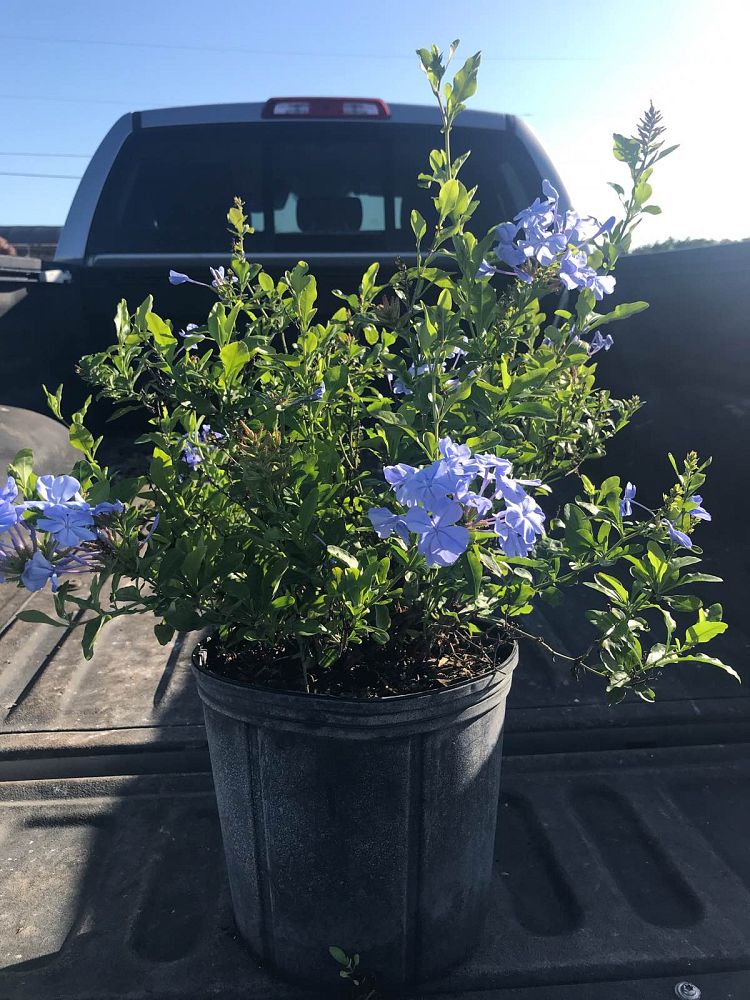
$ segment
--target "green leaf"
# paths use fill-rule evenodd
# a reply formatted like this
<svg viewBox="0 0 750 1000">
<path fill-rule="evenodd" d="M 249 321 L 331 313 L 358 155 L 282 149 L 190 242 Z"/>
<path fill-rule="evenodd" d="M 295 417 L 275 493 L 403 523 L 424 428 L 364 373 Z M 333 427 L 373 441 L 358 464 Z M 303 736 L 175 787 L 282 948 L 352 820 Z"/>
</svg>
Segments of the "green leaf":
<svg viewBox="0 0 750 1000">
<path fill-rule="evenodd" d="M 581 554 L 595 548 L 595 542 L 590 521 L 576 505 L 568 505 L 565 510 L 565 539 L 574 554 Z"/>
<path fill-rule="evenodd" d="M 249 361 L 251 357 L 250 351 L 247 345 L 242 341 L 233 341 L 223 346 L 220 350 L 220 358 L 224 373 L 223 382 L 227 385 L 231 384 Z"/>
<path fill-rule="evenodd" d="M 738 682 L 742 683 L 742 678 L 734 668 L 717 658 L 701 653 L 697 653 L 687 656 L 679 656 L 679 662 L 696 662 L 704 664 L 716 666 L 723 670 L 735 678 Z"/>
<path fill-rule="evenodd" d="M 326 548 L 328 553 L 333 557 L 338 560 L 351 569 L 358 569 L 359 565 L 358 560 L 345 550 L 335 545 L 327 545 Z"/>
<path fill-rule="evenodd" d="M 410 224 L 418 243 L 420 243 L 426 233 L 427 225 L 422 215 L 416 210 L 412 210 L 410 216 Z"/>
<path fill-rule="evenodd" d="M 703 583 L 722 583 L 723 581 L 722 577 L 704 573 L 689 573 L 681 577 L 675 586 Z"/>
<path fill-rule="evenodd" d="M 588 325 L 588 330 L 592 331 L 599 327 L 614 321 L 624 320 L 649 308 L 649 303 L 644 301 L 639 301 L 630 303 L 624 303 L 617 306 L 610 312 L 606 314 L 596 314 L 594 319 Z"/>
<path fill-rule="evenodd" d="M 313 487 L 306 495 L 301 506 L 299 520 L 303 531 L 307 531 L 311 523 L 316 512 L 320 496 L 320 492 L 317 487 Z"/>
<path fill-rule="evenodd" d="M 614 707 L 625 699 L 627 692 L 624 687 L 614 687 L 607 689 L 606 694 L 605 694 L 607 702 L 610 707 Z"/>
<path fill-rule="evenodd" d="M 613 154 L 616 159 L 624 162 L 633 167 L 636 165 L 640 150 L 640 143 L 635 139 L 615 133 L 613 136 L 614 142 Z"/>
<path fill-rule="evenodd" d="M 61 383 L 54 394 L 50 393 L 46 386 L 42 384 L 42 387 L 49 409 L 58 420 L 63 420 L 61 409 L 61 405 L 63 389 L 63 385 Z"/>
<path fill-rule="evenodd" d="M 455 211 L 457 205 L 461 194 L 461 188 L 459 182 L 455 179 L 451 179 L 442 184 L 437 200 L 440 217 L 441 220 Z"/>
<path fill-rule="evenodd" d="M 82 649 L 85 660 L 93 658 L 94 644 L 99 633 L 109 619 L 105 616 L 90 620 L 84 627 L 82 639 Z"/>
<path fill-rule="evenodd" d="M 150 467 L 149 474 L 151 481 L 165 492 L 169 493 L 172 488 L 172 473 L 173 462 L 171 456 L 157 447 L 154 449 Z"/>
<path fill-rule="evenodd" d="M 146 317 L 146 325 L 153 338 L 155 345 L 159 348 L 165 349 L 178 343 L 177 339 L 173 334 L 169 324 L 156 314 L 150 311 Z"/>
<path fill-rule="evenodd" d="M 349 957 L 342 949 L 331 945 L 329 948 L 329 953 L 334 960 L 339 964 L 343 966 L 349 966 Z"/>
<path fill-rule="evenodd" d="M 160 645 L 165 646 L 173 639 L 176 630 L 165 622 L 160 622 L 154 625 L 154 633 L 156 638 Z"/>
<path fill-rule="evenodd" d="M 69 428 L 69 439 L 72 446 L 86 455 L 90 455 L 93 451 L 95 446 L 95 441 L 92 434 L 81 423 L 72 423 Z"/>
<path fill-rule="evenodd" d="M 379 263 L 375 262 L 368 267 L 367 271 L 363 275 L 360 287 L 360 293 L 363 299 L 369 300 L 377 289 L 376 280 L 379 268 Z"/>
<path fill-rule="evenodd" d="M 48 625 L 65 628 L 67 623 L 58 621 L 40 611 L 32 610 L 24 610 L 19 612 L 16 616 L 18 620 L 31 623 Z"/>
<path fill-rule="evenodd" d="M 614 577 L 610 575 L 601 572 L 596 574 L 595 579 L 602 582 L 612 590 L 617 598 L 618 598 L 624 603 L 628 601 L 629 595 L 627 589 L 623 586 L 621 582 Z"/>
<path fill-rule="evenodd" d="M 482 53 L 477 52 L 466 60 L 465 64 L 456 74 L 453 81 L 451 92 L 451 100 L 456 108 L 469 98 L 475 94 L 477 87 L 477 77 Z"/>
<path fill-rule="evenodd" d="M 482 565 L 478 546 L 474 545 L 466 551 L 466 556 L 469 572 L 469 579 L 472 585 L 474 598 L 476 600 L 479 596 L 481 588 L 482 574 Z"/>
<path fill-rule="evenodd" d="M 664 553 L 660 546 L 656 542 L 650 541 L 647 546 L 647 560 L 653 570 L 654 579 L 658 582 L 662 579 L 668 568 L 668 562 Z"/>
<path fill-rule="evenodd" d="M 634 188 L 633 196 L 635 201 L 638 206 L 643 206 L 652 195 L 652 186 L 643 180 Z"/>
<path fill-rule="evenodd" d="M 276 286 L 273 278 L 268 273 L 261 271 L 257 277 L 258 284 L 265 293 L 268 294 L 273 292 Z"/>
<path fill-rule="evenodd" d="M 24 494 L 29 495 L 31 491 L 32 485 L 33 469 L 34 459 L 32 450 L 28 448 L 24 448 L 17 453 L 8 466 L 8 474 L 14 478 Z"/>
<path fill-rule="evenodd" d="M 509 372 L 507 358 L 502 356 L 500 364 L 501 380 L 503 389 L 507 391 L 511 384 L 512 380 L 511 376 Z"/>
<path fill-rule="evenodd" d="M 706 621 L 699 621 L 687 629 L 686 634 L 686 643 L 691 644 L 706 643 L 716 636 L 725 632 L 728 626 L 727 623 L 720 621 Z"/>
</svg>

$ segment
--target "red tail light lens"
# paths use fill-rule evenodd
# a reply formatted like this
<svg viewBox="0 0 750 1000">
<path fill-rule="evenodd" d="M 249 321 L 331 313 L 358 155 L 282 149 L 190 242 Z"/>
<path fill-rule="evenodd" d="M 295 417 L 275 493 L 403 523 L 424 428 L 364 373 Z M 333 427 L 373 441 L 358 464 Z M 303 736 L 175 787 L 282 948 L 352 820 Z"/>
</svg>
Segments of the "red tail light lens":
<svg viewBox="0 0 750 1000">
<path fill-rule="evenodd" d="M 379 99 L 355 98 L 288 97 L 269 99 L 263 107 L 262 118 L 284 117 L 289 118 L 347 118 L 370 119 L 386 119 L 391 116 L 387 103 Z"/>
</svg>

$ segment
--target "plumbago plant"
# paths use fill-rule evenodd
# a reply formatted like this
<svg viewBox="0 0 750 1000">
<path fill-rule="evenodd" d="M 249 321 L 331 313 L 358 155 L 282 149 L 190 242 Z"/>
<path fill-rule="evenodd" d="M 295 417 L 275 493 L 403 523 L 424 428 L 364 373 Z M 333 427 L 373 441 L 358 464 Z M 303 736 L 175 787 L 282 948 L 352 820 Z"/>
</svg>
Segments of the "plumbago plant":
<svg viewBox="0 0 750 1000">
<path fill-rule="evenodd" d="M 380 281 L 377 263 L 367 269 L 355 294 L 336 293 L 341 305 L 327 322 L 316 322 L 316 280 L 303 262 L 276 280 L 245 253 L 252 231 L 240 200 L 227 213 L 234 246 L 230 266 L 213 270 L 205 285 L 217 295 L 206 322 L 178 331 L 145 300 L 133 313 L 123 301 L 115 319 L 116 341 L 108 350 L 82 359 L 79 371 L 101 397 L 146 416 L 148 428 L 138 442 L 152 450 L 148 475 L 122 480 L 97 462 L 98 444 L 84 426 L 85 408 L 71 418 L 70 437 L 83 456 L 69 476 L 35 478 L 26 452 L 10 468 L 0 507 L 1 566 L 6 579 L 35 591 L 51 584 L 57 618 L 24 610 L 23 619 L 81 626 L 87 656 L 102 625 L 119 616 L 151 611 L 158 640 L 166 644 L 177 630 L 211 629 L 222 652 L 253 662 L 292 658 L 305 689 L 326 690 L 326 675 L 380 659 L 401 665 L 420 664 L 422 686 L 440 683 L 442 665 L 456 662 L 487 670 L 487 653 L 528 632 L 521 625 L 538 600 L 558 600 L 561 588 L 583 584 L 592 589 L 594 640 L 568 658 L 575 669 L 600 675 L 614 704 L 630 689 L 646 700 L 654 699 L 653 681 L 664 669 L 689 660 L 734 670 L 704 652 L 703 645 L 725 629 L 719 604 L 704 607 L 692 585 L 719 580 L 693 570 L 699 559 L 692 532 L 708 515 L 700 495 L 706 464 L 690 453 L 680 466 L 669 456 L 675 479 L 649 508 L 636 499 L 636 486 L 612 477 L 598 484 L 581 471 L 628 422 L 640 404 L 637 397 L 621 402 L 596 385 L 596 355 L 614 344 L 604 328 L 647 307 L 643 301 L 604 309 L 615 267 L 643 213 L 656 213 L 650 181 L 653 168 L 667 154 L 659 112 L 649 107 L 633 136 L 615 135 L 614 155 L 629 172 L 629 189 L 616 184 L 623 216 L 603 222 L 562 209 L 558 194 L 548 181 L 533 204 L 486 234 L 469 231 L 478 195 L 460 179 L 466 155 L 453 158 L 450 139 L 454 121 L 476 89 L 479 53 L 445 83 L 456 42 L 445 57 L 434 47 L 417 53 L 442 114 L 444 146 L 433 151 L 419 182 L 434 194 L 434 219 L 411 212 L 417 257 Z M 579 483 L 579 498 L 562 506 L 555 496 L 556 484 L 571 478 Z M 62 420 L 62 388 L 47 399 Z M 75 573 L 86 573 L 89 589 L 73 586 Z M 171 271 L 172 284 L 201 281 Z M 561 291 L 573 293 L 562 309 Z"/>
</svg>

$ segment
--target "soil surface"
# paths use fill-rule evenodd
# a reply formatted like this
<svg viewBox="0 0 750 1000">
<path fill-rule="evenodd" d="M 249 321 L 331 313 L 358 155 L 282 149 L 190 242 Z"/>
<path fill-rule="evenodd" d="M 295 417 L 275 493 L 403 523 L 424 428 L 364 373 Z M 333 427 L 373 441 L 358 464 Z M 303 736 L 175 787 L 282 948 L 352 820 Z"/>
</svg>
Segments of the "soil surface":
<svg viewBox="0 0 750 1000">
<path fill-rule="evenodd" d="M 216 637 L 210 637 L 197 648 L 195 655 L 202 666 L 217 676 L 269 689 L 368 699 L 414 693 L 446 687 L 489 674 L 510 655 L 512 643 L 494 633 L 477 636 L 457 635 L 454 630 L 437 634 L 429 650 L 421 639 L 406 645 L 380 645 L 372 643 L 354 647 L 329 668 L 311 666 L 308 671 L 306 687 L 300 659 L 289 649 L 274 649 L 258 646 L 242 650 L 225 650 Z"/>
</svg>

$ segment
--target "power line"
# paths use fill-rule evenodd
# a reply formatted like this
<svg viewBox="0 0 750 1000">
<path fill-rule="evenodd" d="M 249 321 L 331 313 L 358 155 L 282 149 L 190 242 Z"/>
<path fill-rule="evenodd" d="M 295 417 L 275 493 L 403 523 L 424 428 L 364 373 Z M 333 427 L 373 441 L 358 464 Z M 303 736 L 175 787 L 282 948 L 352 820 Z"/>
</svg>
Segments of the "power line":
<svg viewBox="0 0 750 1000">
<path fill-rule="evenodd" d="M 129 101 L 107 99 L 91 98 L 60 97 L 52 95 L 32 95 L 0 94 L 0 99 L 31 101 L 46 101 L 68 103 L 77 103 L 128 106 L 132 103 Z"/>
<path fill-rule="evenodd" d="M 259 49 L 235 46 L 189 45 L 141 41 L 126 41 L 111 39 L 100 40 L 77 38 L 49 38 L 34 36 L 17 36 L 0 34 L 0 40 L 50 44 L 65 44 L 101 47 L 105 46 L 199 52 L 231 53 L 258 56 L 281 57 L 320 57 L 320 50 L 279 50 Z M 484 62 L 596 62 L 595 57 L 563 56 L 523 56 L 510 55 L 482 57 Z M 325 58 L 335 58 L 401 61 L 416 61 L 416 55 L 392 53 L 363 53 L 356 51 L 325 51 Z"/>
<path fill-rule="evenodd" d="M 24 177 L 33 178 L 73 179 L 77 180 L 81 180 L 81 175 L 70 175 L 46 173 L 17 172 L 11 171 L 0 171 L 0 176 Z"/>
<path fill-rule="evenodd" d="M 0 151 L 0 156 L 25 157 L 40 157 L 63 158 L 81 158 L 90 159 L 91 154 L 56 153 L 54 152 L 26 152 L 4 151 Z"/>
</svg>

